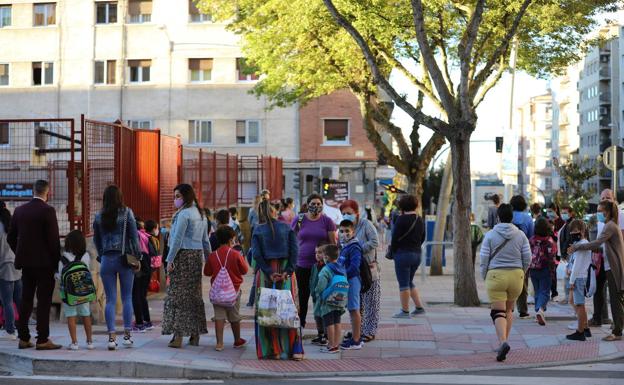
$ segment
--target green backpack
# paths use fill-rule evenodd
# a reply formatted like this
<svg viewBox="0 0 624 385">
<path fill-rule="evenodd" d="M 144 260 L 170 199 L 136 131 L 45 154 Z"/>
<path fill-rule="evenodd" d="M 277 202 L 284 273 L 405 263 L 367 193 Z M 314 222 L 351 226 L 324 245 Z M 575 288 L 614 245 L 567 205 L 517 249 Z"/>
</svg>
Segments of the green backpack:
<svg viewBox="0 0 624 385">
<path fill-rule="evenodd" d="M 61 300 L 69 306 L 75 306 L 84 303 L 88 303 L 96 300 L 96 291 L 94 282 L 91 274 L 86 264 L 79 260 L 69 261 L 65 256 L 61 256 L 61 260 L 63 264 L 63 268 L 61 273 L 60 290 Z"/>
</svg>

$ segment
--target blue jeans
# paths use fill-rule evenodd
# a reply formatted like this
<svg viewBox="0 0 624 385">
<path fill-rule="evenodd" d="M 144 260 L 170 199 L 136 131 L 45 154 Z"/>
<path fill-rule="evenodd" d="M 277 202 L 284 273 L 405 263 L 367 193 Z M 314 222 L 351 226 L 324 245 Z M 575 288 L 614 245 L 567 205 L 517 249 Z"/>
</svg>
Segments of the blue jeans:
<svg viewBox="0 0 624 385">
<path fill-rule="evenodd" d="M 549 268 L 539 269 L 540 270 L 532 269 L 530 271 L 530 275 L 531 281 L 535 291 L 535 311 L 537 312 L 541 309 L 546 310 L 547 304 L 550 298 L 551 288 L 551 273 Z"/>
<path fill-rule="evenodd" d="M 117 298 L 117 278 L 119 278 L 123 308 L 123 316 L 124 330 L 130 330 L 133 314 L 132 293 L 134 278 L 134 274 L 131 268 L 122 265 L 121 260 L 121 255 L 104 255 L 101 259 L 100 275 L 102 279 L 106 296 L 105 317 L 109 334 L 115 332 L 115 310 Z"/>
<path fill-rule="evenodd" d="M 421 256 L 420 252 L 399 250 L 393 253 L 393 256 L 395 268 L 395 272 L 399 286 L 400 291 L 403 291 L 411 289 L 415 287 L 413 280 L 415 274 L 421 262 Z"/>
<path fill-rule="evenodd" d="M 22 284 L 21 280 L 13 281 L 7 281 L 0 278 L 0 299 L 2 303 L 5 324 L 4 325 L 5 331 L 10 334 L 15 334 L 15 316 L 13 306 L 14 301 L 18 309 L 20 307 L 22 295 Z"/>
</svg>

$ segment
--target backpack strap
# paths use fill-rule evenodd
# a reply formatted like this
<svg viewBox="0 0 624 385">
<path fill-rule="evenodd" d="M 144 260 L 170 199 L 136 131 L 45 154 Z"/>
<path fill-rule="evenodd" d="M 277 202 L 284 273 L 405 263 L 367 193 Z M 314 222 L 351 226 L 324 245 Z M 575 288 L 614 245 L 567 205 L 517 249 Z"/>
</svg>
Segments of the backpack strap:
<svg viewBox="0 0 624 385">
<path fill-rule="evenodd" d="M 297 234 L 300 230 L 302 225 L 302 223 L 305 217 L 305 213 L 299 213 L 297 223 L 295 227 L 295 231 Z"/>
<path fill-rule="evenodd" d="M 64 267 L 65 266 L 67 265 L 72 262 L 66 257 L 64 256 L 66 255 L 61 255 L 60 259 Z"/>
<path fill-rule="evenodd" d="M 217 259 L 222 269 L 227 265 L 227 261 L 231 250 L 233 249 L 229 248 L 226 255 L 225 262 L 222 264 L 217 250 L 216 254 L 217 258 Z"/>
</svg>

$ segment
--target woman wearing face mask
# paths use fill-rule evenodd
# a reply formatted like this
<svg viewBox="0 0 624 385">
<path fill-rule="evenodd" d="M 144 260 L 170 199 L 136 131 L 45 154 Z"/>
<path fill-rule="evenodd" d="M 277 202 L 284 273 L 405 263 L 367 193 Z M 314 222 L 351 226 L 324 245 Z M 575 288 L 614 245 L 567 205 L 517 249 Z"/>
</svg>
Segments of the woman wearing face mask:
<svg viewBox="0 0 624 385">
<path fill-rule="evenodd" d="M 377 262 L 377 249 L 379 242 L 377 230 L 371 221 L 365 218 L 360 216 L 359 207 L 358 203 L 353 200 L 346 200 L 339 206 L 344 220 L 348 220 L 355 224 L 355 236 L 360 242 L 364 257 L 370 266 L 373 279 L 373 283 L 370 289 L 361 296 L 362 318 L 361 339 L 365 342 L 369 342 L 375 339 L 378 326 L 381 294 L 380 277 L 380 273 L 379 266 Z"/>
<path fill-rule="evenodd" d="M 560 216 L 560 212 L 559 208 L 555 203 L 551 203 L 548 207 L 546 213 L 548 220 L 553 224 L 554 228 L 554 234 L 556 235 L 559 231 L 566 223 Z"/>
<path fill-rule="evenodd" d="M 211 252 L 207 229 L 207 221 L 197 202 L 193 188 L 187 184 L 180 184 L 174 188 L 174 205 L 178 210 L 174 215 L 172 222 L 169 245 L 170 249 L 166 258 L 167 264 L 167 269 L 170 279 L 164 306 L 162 329 L 162 335 L 174 335 L 168 347 L 181 348 L 183 336 L 190 336 L 189 345 L 199 346 L 199 335 L 207 333 L 207 328 L 201 284 L 203 262 Z"/>
<path fill-rule="evenodd" d="M 323 205 L 323 201 L 320 195 L 313 193 L 307 199 L 307 213 L 300 213 L 296 219 L 292 222 L 291 227 L 297 235 L 298 247 L 299 249 L 295 272 L 299 286 L 299 307 L 301 326 L 305 328 L 308 303 L 310 296 L 310 278 L 312 267 L 316 262 L 316 255 L 315 250 L 317 245 L 323 242 L 331 244 L 336 244 L 336 225 L 330 218 L 322 213 Z"/>
<path fill-rule="evenodd" d="M 581 244 L 577 243 L 569 247 L 568 255 L 578 250 L 594 250 L 600 248 L 602 244 L 606 253 L 606 257 L 604 260 L 604 268 L 606 272 L 613 322 L 612 334 L 603 338 L 604 341 L 618 341 L 622 339 L 622 334 L 624 319 L 624 240 L 618 224 L 618 219 L 619 211 L 617 206 L 614 202 L 608 201 L 602 201 L 599 203 L 597 216 L 598 221 L 604 223 L 604 228 L 596 240 Z"/>
</svg>

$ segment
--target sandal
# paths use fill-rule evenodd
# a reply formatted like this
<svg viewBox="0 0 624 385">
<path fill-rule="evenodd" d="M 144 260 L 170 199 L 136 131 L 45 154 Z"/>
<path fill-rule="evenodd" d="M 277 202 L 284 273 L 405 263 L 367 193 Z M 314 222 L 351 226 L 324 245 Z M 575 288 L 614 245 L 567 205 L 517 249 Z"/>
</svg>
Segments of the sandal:
<svg viewBox="0 0 624 385">
<path fill-rule="evenodd" d="M 374 340 L 375 340 L 375 336 L 369 336 L 365 335 L 361 337 L 361 339 L 364 343 L 368 343 Z"/>
<path fill-rule="evenodd" d="M 615 341 L 619 341 L 622 340 L 622 336 L 617 336 L 613 334 L 611 334 L 601 339 L 604 341 L 611 342 Z"/>
</svg>

